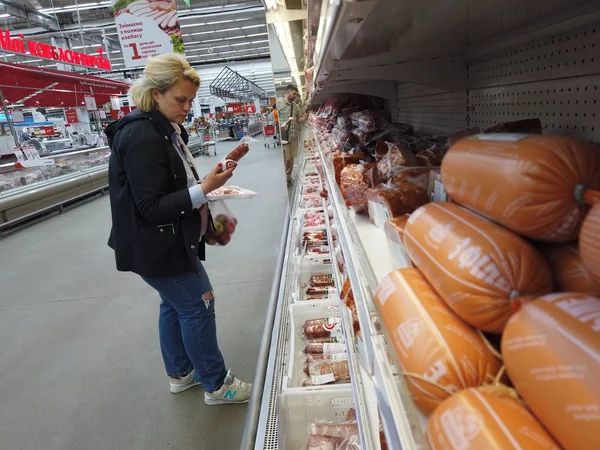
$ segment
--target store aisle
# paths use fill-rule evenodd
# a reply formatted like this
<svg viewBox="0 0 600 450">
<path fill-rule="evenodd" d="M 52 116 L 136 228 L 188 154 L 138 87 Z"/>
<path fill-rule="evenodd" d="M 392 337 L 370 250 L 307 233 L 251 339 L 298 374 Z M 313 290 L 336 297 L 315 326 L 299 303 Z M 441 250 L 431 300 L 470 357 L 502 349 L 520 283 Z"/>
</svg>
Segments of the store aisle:
<svg viewBox="0 0 600 450">
<path fill-rule="evenodd" d="M 110 223 L 109 200 L 104 197 L 0 240 L 0 424 L 2 448 L 14 450 L 156 450 L 171 449 L 226 450 L 238 448 L 245 419 L 246 405 L 205 407 L 202 388 L 194 388 L 177 395 L 170 394 L 159 351 L 157 329 L 158 296 L 134 274 L 116 272 L 112 252 L 106 245 Z M 248 380 L 253 377 L 277 252 L 288 202 L 281 149 L 265 149 L 260 135 L 230 182 L 259 192 L 254 199 L 229 203 L 241 223 L 229 247 L 209 248 L 206 266 L 216 292 L 219 339 L 226 361 L 240 378 Z M 201 157 L 196 160 L 206 171 L 234 147 L 236 143 L 226 142 L 218 145 L 218 157 Z"/>
</svg>

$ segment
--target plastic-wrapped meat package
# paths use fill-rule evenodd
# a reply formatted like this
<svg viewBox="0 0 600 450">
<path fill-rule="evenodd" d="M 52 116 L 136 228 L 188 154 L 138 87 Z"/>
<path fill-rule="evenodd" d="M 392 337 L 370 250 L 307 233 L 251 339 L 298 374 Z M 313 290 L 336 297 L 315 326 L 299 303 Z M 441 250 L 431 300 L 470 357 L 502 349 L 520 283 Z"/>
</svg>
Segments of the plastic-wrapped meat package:
<svg viewBox="0 0 600 450">
<path fill-rule="evenodd" d="M 372 112 L 368 111 L 360 111 L 355 113 L 351 114 L 350 118 L 354 127 L 358 128 L 367 133 L 371 133 L 377 131 L 380 126 L 380 117 L 376 114 Z"/>
<path fill-rule="evenodd" d="M 338 266 L 338 268 L 339 272 L 343 274 L 345 271 L 345 262 L 341 248 L 336 248 L 334 252 L 335 260 Z"/>
<path fill-rule="evenodd" d="M 337 450 L 338 446 L 342 441 L 341 439 L 337 438 L 315 435 L 310 435 L 307 443 L 306 450 Z"/>
<path fill-rule="evenodd" d="M 323 287 L 319 287 L 309 286 L 305 292 L 306 296 L 306 300 L 328 300 L 337 298 L 338 294 L 337 289 L 334 287 L 329 286 Z"/>
<path fill-rule="evenodd" d="M 390 147 L 386 141 L 382 140 L 378 140 L 376 141 L 375 150 L 375 156 L 376 162 L 378 162 L 382 160 L 389 151 Z"/>
<path fill-rule="evenodd" d="M 315 246 L 309 245 L 311 246 L 307 246 L 305 254 L 311 256 L 318 256 L 329 255 L 330 253 L 330 249 L 328 245 L 321 245 Z"/>
<path fill-rule="evenodd" d="M 336 127 L 342 130 L 351 130 L 353 125 L 352 126 L 352 122 L 348 116 L 338 116 L 337 120 L 336 121 Z"/>
<path fill-rule="evenodd" d="M 395 143 L 386 142 L 389 150 L 386 154 L 377 164 L 382 180 L 387 180 L 389 177 L 392 169 L 398 167 L 417 167 L 421 165 L 420 161 L 413 152 L 409 150 L 399 143 L 393 144 Z"/>
<path fill-rule="evenodd" d="M 494 126 L 485 130 L 484 133 L 517 133 L 538 134 L 542 134 L 542 127 L 541 122 L 539 118 L 535 118 L 533 119 L 526 119 L 510 122 L 501 123 Z"/>
<path fill-rule="evenodd" d="M 430 175 L 431 167 L 396 167 L 390 171 L 389 180 L 391 184 L 401 184 L 405 182 L 409 182 L 414 184 L 427 191 L 429 187 Z"/>
<path fill-rule="evenodd" d="M 332 362 L 326 361 L 315 361 L 310 363 L 307 368 L 310 379 L 310 385 L 320 385 L 338 382 L 350 382 L 350 376 L 348 360 L 343 360 L 341 361 L 336 361 Z"/>
<path fill-rule="evenodd" d="M 344 353 L 346 352 L 346 347 L 343 339 L 339 338 L 334 338 L 331 337 L 327 338 L 319 338 L 311 340 L 307 342 L 304 349 L 304 353 L 308 355 L 330 355 Z"/>
<path fill-rule="evenodd" d="M 352 134 L 354 135 L 359 146 L 362 147 L 366 146 L 369 143 L 370 137 L 369 133 L 365 132 L 364 130 L 357 128 L 352 130 Z"/>
<path fill-rule="evenodd" d="M 319 195 L 311 194 L 307 194 L 309 195 L 304 195 L 301 201 L 300 207 L 305 209 L 310 208 L 318 208 L 322 207 L 322 199 Z"/>
<path fill-rule="evenodd" d="M 312 435 L 316 435 L 333 437 L 338 438 L 347 439 L 353 436 L 357 436 L 359 432 L 358 431 L 358 427 L 356 423 L 333 424 L 325 423 L 314 423 L 309 426 L 309 433 Z"/>
<path fill-rule="evenodd" d="M 342 170 L 341 177 L 341 192 L 347 206 L 359 206 L 366 207 L 367 200 L 366 197 L 366 190 L 379 184 L 379 180 L 377 166 L 375 163 L 369 163 L 367 164 L 354 164 L 348 165 Z"/>
<path fill-rule="evenodd" d="M 442 160 L 446 150 L 442 148 L 438 147 L 434 145 L 434 146 L 427 149 L 428 150 L 421 151 L 416 155 L 419 160 L 423 166 L 433 167 L 437 167 L 441 165 Z"/>
<path fill-rule="evenodd" d="M 475 128 L 471 128 L 460 131 L 453 134 L 449 135 L 447 139 L 447 143 L 448 147 L 450 147 L 460 140 L 468 136 L 470 136 L 478 134 L 481 132 L 480 128 L 476 127 Z"/>
<path fill-rule="evenodd" d="M 343 337 L 343 333 L 341 319 L 340 317 L 330 317 L 332 318 L 313 319 L 306 321 L 303 330 L 303 334 L 306 339 L 312 339 L 332 337 Z"/>
<path fill-rule="evenodd" d="M 316 287 L 320 287 L 335 286 L 333 275 L 329 274 L 324 274 L 320 275 L 314 275 L 310 277 L 309 281 L 309 285 Z"/>
<path fill-rule="evenodd" d="M 429 202 L 429 198 L 425 190 L 413 183 L 402 181 L 392 185 L 384 184 L 368 190 L 367 195 L 369 215 L 372 223 L 383 230 L 385 222 L 396 217 L 411 213 L 421 206 Z"/>
<path fill-rule="evenodd" d="M 325 226 L 325 217 L 323 213 L 305 213 L 304 216 L 304 226 L 307 227 L 316 227 Z"/>
<path fill-rule="evenodd" d="M 316 230 L 312 231 L 304 231 L 302 239 L 303 244 L 310 245 L 327 245 L 328 242 L 326 230 Z"/>
<path fill-rule="evenodd" d="M 358 141 L 356 137 L 352 132 L 335 127 L 331 131 L 332 140 L 346 150 L 350 150 L 356 147 Z"/>
<path fill-rule="evenodd" d="M 367 160 L 367 155 L 362 152 L 355 152 L 351 154 L 347 153 L 339 152 L 335 152 L 332 157 L 336 183 L 340 186 L 341 184 L 341 173 L 343 169 L 346 165 L 353 164 L 357 164 L 361 162 Z"/>
</svg>

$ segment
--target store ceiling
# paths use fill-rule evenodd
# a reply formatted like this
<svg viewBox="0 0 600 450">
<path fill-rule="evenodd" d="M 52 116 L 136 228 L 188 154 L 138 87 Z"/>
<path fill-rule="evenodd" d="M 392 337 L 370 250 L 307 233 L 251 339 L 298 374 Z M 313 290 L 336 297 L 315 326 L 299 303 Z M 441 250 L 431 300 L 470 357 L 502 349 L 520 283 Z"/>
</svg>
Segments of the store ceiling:
<svg viewBox="0 0 600 450">
<path fill-rule="evenodd" d="M 260 0 L 190 0 L 190 8 L 182 0 L 178 0 L 180 22 L 188 60 L 195 65 L 222 63 L 265 58 L 269 58 L 269 47 L 264 6 Z M 102 28 L 106 35 L 113 70 L 121 71 L 125 68 L 110 7 L 110 0 L 20 0 L 0 0 L 0 28 L 11 30 L 12 34 L 23 33 L 27 38 L 49 43 L 53 37 L 57 45 L 65 46 L 65 41 L 69 41 L 72 49 L 95 55 L 102 42 Z M 0 54 L 0 61 L 28 64 L 44 67 L 57 68 L 56 63 L 27 56 Z M 76 68 L 82 72 L 88 69 Z"/>
</svg>

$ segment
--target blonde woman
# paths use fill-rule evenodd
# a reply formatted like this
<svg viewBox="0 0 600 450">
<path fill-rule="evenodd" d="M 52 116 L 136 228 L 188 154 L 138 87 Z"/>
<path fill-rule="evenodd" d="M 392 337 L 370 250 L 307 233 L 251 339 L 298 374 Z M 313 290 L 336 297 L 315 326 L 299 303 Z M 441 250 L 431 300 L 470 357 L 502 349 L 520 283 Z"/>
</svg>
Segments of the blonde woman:
<svg viewBox="0 0 600 450">
<path fill-rule="evenodd" d="M 183 57 L 172 54 L 164 54 L 148 60 L 142 79 L 131 85 L 130 94 L 138 108 L 124 118 L 109 125 L 106 132 L 112 152 L 109 167 L 109 183 L 112 217 L 112 228 L 108 244 L 115 252 L 117 270 L 135 272 L 160 294 L 159 333 L 162 354 L 172 393 L 177 393 L 201 384 L 205 389 L 205 404 L 243 403 L 249 400 L 251 384 L 241 381 L 226 367 L 217 342 L 213 292 L 211 284 L 201 262 L 204 258 L 204 236 L 208 223 L 208 211 L 205 194 L 223 185 L 233 174 L 233 169 L 222 171 L 218 166 L 202 179 L 186 145 L 187 133 L 181 125 L 186 119 L 200 84 L 200 77 Z"/>
</svg>

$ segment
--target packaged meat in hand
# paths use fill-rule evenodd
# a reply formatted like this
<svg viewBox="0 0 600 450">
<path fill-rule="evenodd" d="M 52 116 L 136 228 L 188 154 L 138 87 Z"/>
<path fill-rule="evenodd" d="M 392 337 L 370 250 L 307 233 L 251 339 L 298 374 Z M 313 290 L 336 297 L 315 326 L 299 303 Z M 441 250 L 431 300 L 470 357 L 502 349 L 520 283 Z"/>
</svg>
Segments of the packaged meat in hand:
<svg viewBox="0 0 600 450">
<path fill-rule="evenodd" d="M 429 185 L 431 167 L 396 167 L 390 171 L 389 180 L 391 184 L 400 184 L 403 182 L 409 182 L 415 184 L 427 192 Z"/>
<path fill-rule="evenodd" d="M 429 200 L 426 190 L 410 182 L 399 182 L 393 185 L 387 184 L 383 184 L 367 191 L 368 208 L 371 222 L 383 230 L 385 222 L 391 219 L 402 215 L 411 213 L 421 206 L 429 202 Z"/>
<path fill-rule="evenodd" d="M 224 170 L 237 166 L 237 164 L 241 158 L 245 156 L 249 152 L 249 147 L 247 143 L 241 143 L 233 150 L 222 160 L 220 162 Z"/>
<path fill-rule="evenodd" d="M 389 150 L 381 160 L 377 164 L 382 180 L 389 180 L 391 169 L 398 167 L 416 167 L 421 166 L 421 163 L 414 153 L 406 148 L 401 143 L 395 143 L 385 142 Z"/>
<path fill-rule="evenodd" d="M 366 191 L 370 188 L 379 184 L 379 178 L 376 164 L 372 163 L 366 164 L 354 164 L 348 165 L 341 171 L 341 182 L 340 189 L 347 206 L 361 206 L 366 207 L 367 202 Z"/>
</svg>

